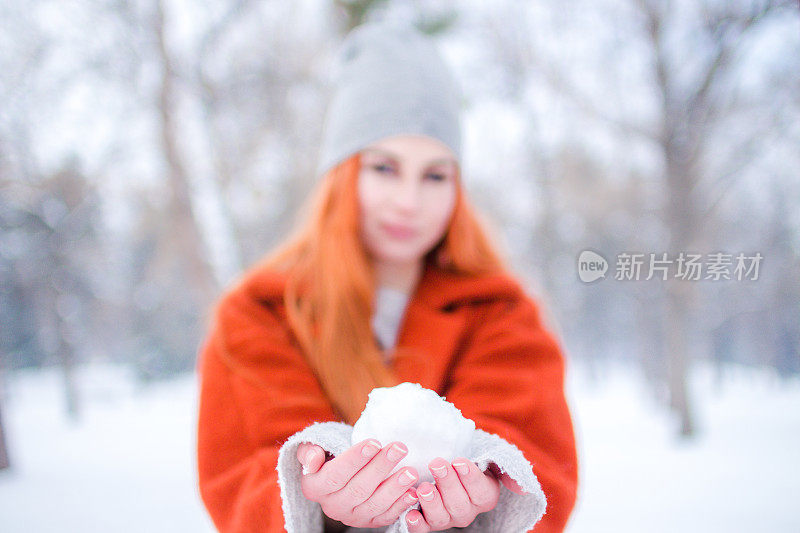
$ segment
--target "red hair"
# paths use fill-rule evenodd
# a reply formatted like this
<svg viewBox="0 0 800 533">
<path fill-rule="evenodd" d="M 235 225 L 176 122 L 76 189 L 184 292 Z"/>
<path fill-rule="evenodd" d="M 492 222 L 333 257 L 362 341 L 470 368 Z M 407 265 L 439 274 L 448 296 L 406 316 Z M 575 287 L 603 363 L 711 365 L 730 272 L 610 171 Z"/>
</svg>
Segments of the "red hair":
<svg viewBox="0 0 800 533">
<path fill-rule="evenodd" d="M 319 381 L 339 415 L 351 425 L 357 420 L 366 403 L 368 394 L 374 387 L 393 386 L 400 381 L 384 363 L 371 328 L 374 298 L 374 272 L 371 260 L 360 239 L 357 183 L 361 165 L 360 154 L 356 153 L 329 171 L 318 184 L 303 209 L 307 214 L 293 234 L 263 259 L 263 266 L 289 273 L 284 299 L 291 327 Z M 444 236 L 425 256 L 424 261 L 455 272 L 474 275 L 505 270 L 505 262 L 491 244 L 486 233 L 469 203 L 457 174 L 457 196 L 453 213 Z"/>
</svg>

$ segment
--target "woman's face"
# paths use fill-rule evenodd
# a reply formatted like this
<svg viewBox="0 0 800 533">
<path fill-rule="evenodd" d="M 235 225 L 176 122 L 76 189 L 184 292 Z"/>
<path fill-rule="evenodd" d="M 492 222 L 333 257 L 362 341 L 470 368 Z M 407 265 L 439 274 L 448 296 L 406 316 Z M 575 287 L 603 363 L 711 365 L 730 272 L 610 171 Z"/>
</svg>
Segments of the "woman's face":
<svg viewBox="0 0 800 533">
<path fill-rule="evenodd" d="M 444 235 L 455 205 L 457 189 L 457 161 L 451 149 L 436 139 L 420 135 L 404 135 L 385 138 L 366 147 L 361 152 L 361 169 L 358 181 L 358 192 L 360 208 L 361 235 L 369 253 L 378 261 L 396 264 L 409 264 L 419 261 Z"/>
</svg>

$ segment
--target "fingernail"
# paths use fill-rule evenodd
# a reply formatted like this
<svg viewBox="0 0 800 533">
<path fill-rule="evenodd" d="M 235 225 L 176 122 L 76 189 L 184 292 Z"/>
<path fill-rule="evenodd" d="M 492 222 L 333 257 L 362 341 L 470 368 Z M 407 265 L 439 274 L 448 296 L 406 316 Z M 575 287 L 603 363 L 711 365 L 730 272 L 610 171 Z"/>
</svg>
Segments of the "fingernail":
<svg viewBox="0 0 800 533">
<path fill-rule="evenodd" d="M 301 462 L 302 466 L 302 475 L 307 475 L 312 472 L 309 470 L 309 466 L 313 460 L 316 454 L 316 448 L 313 448 L 307 452 L 304 457 L 303 461 Z"/>
<path fill-rule="evenodd" d="M 415 518 L 407 517 L 408 524 L 415 525 L 419 522 L 419 518 Z"/>
<path fill-rule="evenodd" d="M 402 474 L 400 475 L 399 479 L 399 483 L 404 486 L 408 485 L 415 481 L 416 477 L 408 470 L 404 470 Z"/>
<path fill-rule="evenodd" d="M 403 445 L 399 443 L 394 443 L 387 452 L 387 458 L 391 461 L 398 461 L 407 452 L 407 448 Z"/>
<path fill-rule="evenodd" d="M 366 457 L 372 457 L 377 454 L 380 450 L 380 445 L 377 441 L 371 440 L 362 448 L 362 455 Z"/>
<path fill-rule="evenodd" d="M 433 500 L 434 494 L 432 490 L 430 492 L 426 493 L 421 492 L 417 491 L 417 494 L 423 499 L 427 501 Z"/>
<path fill-rule="evenodd" d="M 443 478 L 446 477 L 447 473 L 447 466 L 444 464 L 442 464 L 438 466 L 431 466 L 431 469 L 435 477 L 439 478 Z"/>
<path fill-rule="evenodd" d="M 454 468 L 460 475 L 465 475 L 469 474 L 469 468 L 467 464 L 466 463 L 458 462 L 457 462 L 452 463 L 452 464 Z"/>
<path fill-rule="evenodd" d="M 304 476 L 309 474 L 310 472 L 308 465 L 309 465 L 312 458 L 313 458 L 313 454 L 314 450 L 311 450 L 305 455 L 304 462 L 300 464 L 302 464 L 302 473 Z"/>
<path fill-rule="evenodd" d="M 413 494 L 407 493 L 405 497 L 405 499 L 408 504 L 412 504 L 416 502 L 418 500 L 417 499 Z"/>
</svg>

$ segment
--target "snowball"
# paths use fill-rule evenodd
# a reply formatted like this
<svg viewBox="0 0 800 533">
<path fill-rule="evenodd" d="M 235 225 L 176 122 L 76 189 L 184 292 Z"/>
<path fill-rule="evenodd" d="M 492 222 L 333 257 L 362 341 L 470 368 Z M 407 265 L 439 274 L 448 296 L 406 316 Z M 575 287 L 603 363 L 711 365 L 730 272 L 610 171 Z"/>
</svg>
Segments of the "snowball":
<svg viewBox="0 0 800 533">
<path fill-rule="evenodd" d="M 400 441 L 408 447 L 408 454 L 394 467 L 392 473 L 405 466 L 415 467 L 419 475 L 419 481 L 435 481 L 428 468 L 429 462 L 438 457 L 451 461 L 458 457 L 466 457 L 469 451 L 471 440 L 476 427 L 473 421 L 463 416 L 459 409 L 432 390 L 424 388 L 418 383 L 405 382 L 393 387 L 374 388 L 369 394 L 367 405 L 354 426 L 350 444 L 355 444 L 369 438 L 375 438 L 384 446 L 394 441 Z"/>
</svg>

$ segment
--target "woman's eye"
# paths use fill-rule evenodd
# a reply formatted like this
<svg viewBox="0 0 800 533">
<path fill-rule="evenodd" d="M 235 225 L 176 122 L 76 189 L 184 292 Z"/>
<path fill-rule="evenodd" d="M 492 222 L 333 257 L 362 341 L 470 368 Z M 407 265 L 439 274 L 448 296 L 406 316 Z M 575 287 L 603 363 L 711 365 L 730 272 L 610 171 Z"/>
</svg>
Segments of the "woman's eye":
<svg viewBox="0 0 800 533">
<path fill-rule="evenodd" d="M 373 169 L 379 172 L 383 173 L 390 172 L 393 168 L 388 165 L 383 164 L 373 165 Z"/>
<path fill-rule="evenodd" d="M 442 174 L 434 173 L 428 174 L 428 176 L 435 181 L 443 181 L 446 179 L 446 175 Z"/>
</svg>

